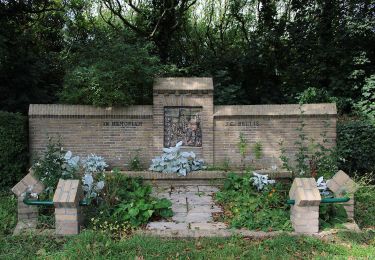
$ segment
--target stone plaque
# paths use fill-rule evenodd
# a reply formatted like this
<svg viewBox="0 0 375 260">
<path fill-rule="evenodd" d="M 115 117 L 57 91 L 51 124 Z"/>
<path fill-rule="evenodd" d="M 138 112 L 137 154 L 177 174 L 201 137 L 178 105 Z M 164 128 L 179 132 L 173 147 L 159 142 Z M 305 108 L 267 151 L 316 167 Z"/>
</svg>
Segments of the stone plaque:
<svg viewBox="0 0 375 260">
<path fill-rule="evenodd" d="M 202 140 L 201 117 L 202 107 L 164 107 L 164 147 L 168 147 L 175 146 L 179 141 L 183 141 L 183 146 L 202 147 Z"/>
</svg>

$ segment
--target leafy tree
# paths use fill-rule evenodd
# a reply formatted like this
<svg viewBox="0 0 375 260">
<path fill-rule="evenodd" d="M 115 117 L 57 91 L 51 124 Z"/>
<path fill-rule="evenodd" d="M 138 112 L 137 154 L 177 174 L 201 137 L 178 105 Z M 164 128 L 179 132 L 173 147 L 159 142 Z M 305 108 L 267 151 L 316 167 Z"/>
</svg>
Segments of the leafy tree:
<svg viewBox="0 0 375 260">
<path fill-rule="evenodd" d="M 50 103 L 56 100 L 55 94 L 59 88 L 64 73 L 60 56 L 60 52 L 63 48 L 63 37 L 61 31 L 64 25 L 64 19 L 63 15 L 60 11 L 61 7 L 57 1 L 0 1 L 0 109 L 4 110 L 26 112 L 29 103 Z"/>
<path fill-rule="evenodd" d="M 119 35 L 108 30 L 104 27 L 98 29 L 92 40 L 85 44 L 82 44 L 70 58 L 68 64 L 70 67 L 67 71 L 64 80 L 64 88 L 60 94 L 61 101 L 66 103 L 75 104 L 84 104 L 100 106 L 124 106 L 136 104 L 152 104 L 152 84 L 153 80 L 163 68 L 159 65 L 159 61 L 157 57 L 151 54 L 153 48 L 150 43 L 145 43 L 136 39 L 131 40 L 132 36 L 129 32 Z"/>
</svg>

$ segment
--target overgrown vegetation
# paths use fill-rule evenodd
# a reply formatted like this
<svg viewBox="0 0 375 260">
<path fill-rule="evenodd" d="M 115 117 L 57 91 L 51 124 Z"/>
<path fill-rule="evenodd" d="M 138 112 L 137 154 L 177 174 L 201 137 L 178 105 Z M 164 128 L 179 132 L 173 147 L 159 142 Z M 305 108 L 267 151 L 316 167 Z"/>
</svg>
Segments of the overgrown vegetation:
<svg viewBox="0 0 375 260">
<path fill-rule="evenodd" d="M 228 221 L 231 227 L 239 228 L 244 227 L 251 230 L 261 230 L 266 231 L 281 230 L 288 231 L 292 230 L 290 219 L 290 206 L 285 203 L 289 198 L 290 184 L 284 183 L 269 184 L 275 182 L 264 179 L 262 185 L 259 185 L 262 176 L 255 174 L 255 177 L 251 176 L 250 173 L 241 176 L 231 173 L 225 181 L 223 188 L 220 192 L 216 193 L 216 201 L 224 207 L 224 221 Z M 334 228 L 341 228 L 343 223 L 347 222 L 347 215 L 342 205 L 338 204 L 321 204 L 320 209 L 319 225 L 321 229 Z"/>
<path fill-rule="evenodd" d="M 11 234 L 17 222 L 17 198 L 13 195 L 12 195 L 8 192 L 0 192 L 0 238 Z"/>
<path fill-rule="evenodd" d="M 375 188 L 374 181 L 375 173 L 370 173 L 372 174 L 359 175 L 355 177 L 356 182 L 360 185 L 359 189 L 355 192 L 355 219 L 358 224 L 361 228 L 375 228 L 375 203 L 372 202 L 375 201 Z"/>
<path fill-rule="evenodd" d="M 367 120 L 351 120 L 347 121 L 339 121 L 337 125 L 337 147 L 339 156 L 341 159 L 339 162 L 339 167 L 352 176 L 357 172 L 361 174 L 366 173 L 375 172 L 375 165 L 374 161 L 375 155 L 375 125 Z"/>
<path fill-rule="evenodd" d="M 28 139 L 27 118 L 18 113 L 11 113 L 0 111 L 0 191 L 4 189 L 5 190 L 10 188 L 20 180 L 24 176 L 27 171 L 28 151 Z"/>
<path fill-rule="evenodd" d="M 124 176 L 117 169 L 106 176 L 106 185 L 103 191 L 104 195 L 99 203 L 90 208 L 90 212 L 88 212 L 89 226 L 95 230 L 103 231 L 111 233 L 114 237 L 122 237 L 128 235 L 131 228 L 135 228 L 146 224 L 150 219 L 167 218 L 171 217 L 173 213 L 171 209 L 171 202 L 166 199 L 158 199 L 151 196 L 152 189 L 150 185 L 145 185 L 141 178 L 132 178 Z"/>
<path fill-rule="evenodd" d="M 313 139 L 308 140 L 305 130 L 305 125 L 302 107 L 300 107 L 301 114 L 300 115 L 300 125 L 295 129 L 298 137 L 294 144 L 298 148 L 294 155 L 289 155 L 286 148 L 284 146 L 284 142 L 282 139 L 279 143 L 281 153 L 280 158 L 283 164 L 283 168 L 292 172 L 293 176 L 298 177 L 314 177 L 314 178 L 322 176 L 326 179 L 331 178 L 338 170 L 338 160 L 339 160 L 336 146 L 327 138 L 327 130 L 329 126 L 328 122 L 324 120 L 324 127 L 320 135 L 322 140 L 319 142 Z"/>
<path fill-rule="evenodd" d="M 139 171 L 143 170 L 144 167 L 142 165 L 139 154 L 140 151 L 138 149 L 133 157 L 132 155 L 129 161 L 128 166 L 128 167 L 130 171 Z"/>
<path fill-rule="evenodd" d="M 105 176 L 104 171 L 108 166 L 103 158 L 94 154 L 91 154 L 82 159 L 78 156 L 73 156 L 72 151 L 65 151 L 62 146 L 60 140 L 56 140 L 50 138 L 46 149 L 41 158 L 36 161 L 32 167 L 37 178 L 45 185 L 45 189 L 43 193 L 39 194 L 39 198 L 51 199 L 57 186 L 59 179 L 81 179 L 85 197 L 88 201 L 95 200 L 99 197 L 102 190 L 105 184 L 104 180 Z"/>
<path fill-rule="evenodd" d="M 229 222 L 231 227 L 239 228 L 244 227 L 251 230 L 261 230 L 265 231 L 280 230 L 292 230 L 291 223 L 289 219 L 289 208 L 286 204 L 289 189 L 286 185 L 278 184 L 273 186 L 269 185 L 264 187 L 261 191 L 254 187 L 251 180 L 252 176 L 248 173 L 242 177 L 232 173 L 228 177 L 225 181 L 224 186 L 222 191 L 216 193 L 216 201 L 224 207 L 224 220 Z"/>
</svg>

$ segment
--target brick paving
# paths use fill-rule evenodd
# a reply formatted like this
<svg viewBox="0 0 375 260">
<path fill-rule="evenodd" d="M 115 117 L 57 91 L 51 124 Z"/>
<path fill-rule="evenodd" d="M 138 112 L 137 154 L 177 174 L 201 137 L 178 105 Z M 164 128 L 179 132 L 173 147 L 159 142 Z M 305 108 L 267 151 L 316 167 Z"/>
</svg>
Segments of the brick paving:
<svg viewBox="0 0 375 260">
<path fill-rule="evenodd" d="M 148 230 L 206 230 L 218 230 L 227 228 L 226 224 L 221 222 L 214 222 L 213 219 L 212 214 L 222 212 L 222 209 L 214 203 L 213 194 L 218 191 L 218 188 L 214 186 L 192 185 L 188 186 L 166 187 L 154 187 L 153 192 L 153 196 L 160 198 L 168 198 L 172 203 L 172 208 L 174 215 L 170 221 L 162 221 L 150 222 L 147 226 Z"/>
</svg>

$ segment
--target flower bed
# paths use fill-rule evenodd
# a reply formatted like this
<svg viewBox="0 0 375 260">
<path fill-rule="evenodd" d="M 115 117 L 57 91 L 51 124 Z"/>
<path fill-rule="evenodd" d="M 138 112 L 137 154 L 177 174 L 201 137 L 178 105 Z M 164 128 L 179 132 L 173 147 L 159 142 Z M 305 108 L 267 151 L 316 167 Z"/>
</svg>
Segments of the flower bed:
<svg viewBox="0 0 375 260">
<path fill-rule="evenodd" d="M 224 213 L 216 218 L 228 222 L 230 227 L 237 228 L 246 228 L 250 230 L 275 231 L 275 230 L 288 231 L 293 231 L 290 219 L 290 206 L 286 204 L 289 197 L 289 192 L 291 183 L 286 183 L 278 182 L 273 185 L 266 185 L 260 190 L 255 186 L 254 177 L 248 173 L 242 176 L 232 173 L 228 177 L 225 181 L 222 190 L 215 195 L 216 201 L 224 208 Z M 340 227 L 341 224 L 347 222 L 347 217 L 342 205 L 336 204 L 325 204 L 320 206 L 320 226 L 322 229 L 336 227 Z"/>
</svg>

